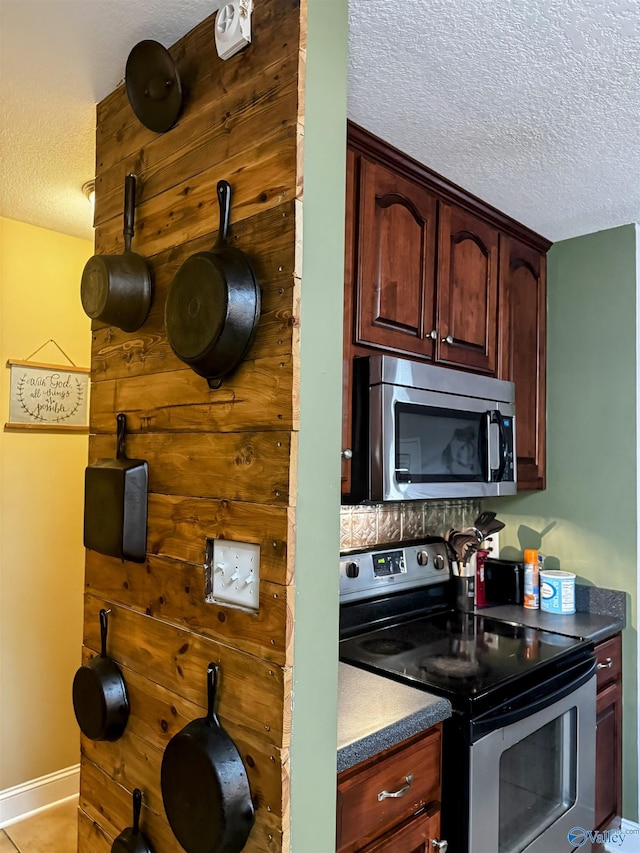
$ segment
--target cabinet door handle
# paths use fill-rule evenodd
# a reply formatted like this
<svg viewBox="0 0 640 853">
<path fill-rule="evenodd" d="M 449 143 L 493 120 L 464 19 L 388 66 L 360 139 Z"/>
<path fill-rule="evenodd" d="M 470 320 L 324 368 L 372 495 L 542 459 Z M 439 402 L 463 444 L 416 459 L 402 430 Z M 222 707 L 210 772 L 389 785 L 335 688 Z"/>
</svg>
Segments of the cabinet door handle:
<svg viewBox="0 0 640 853">
<path fill-rule="evenodd" d="M 441 339 L 443 343 L 446 343 L 450 345 L 454 343 L 453 335 L 449 334 Z"/>
<path fill-rule="evenodd" d="M 352 458 L 353 454 L 352 450 L 348 448 L 342 451 L 341 452 L 341 457 L 344 459 L 348 460 Z"/>
<path fill-rule="evenodd" d="M 433 838 L 432 843 L 432 848 L 436 849 L 442 853 L 446 853 L 448 846 L 448 840 L 442 840 L 440 841 Z"/>
<path fill-rule="evenodd" d="M 405 796 L 409 792 L 414 778 L 413 774 L 405 776 L 406 785 L 396 791 L 392 792 L 387 791 L 386 789 L 378 793 L 377 797 L 378 801 L 382 801 L 388 798 L 399 798 Z"/>
<path fill-rule="evenodd" d="M 604 663 L 598 663 L 596 668 L 599 670 L 602 669 L 608 668 L 612 668 L 613 662 L 611 658 L 607 656 Z"/>
<path fill-rule="evenodd" d="M 438 335 L 437 330 L 432 330 L 432 331 L 425 334 L 425 339 L 429 339 L 436 340 Z"/>
</svg>

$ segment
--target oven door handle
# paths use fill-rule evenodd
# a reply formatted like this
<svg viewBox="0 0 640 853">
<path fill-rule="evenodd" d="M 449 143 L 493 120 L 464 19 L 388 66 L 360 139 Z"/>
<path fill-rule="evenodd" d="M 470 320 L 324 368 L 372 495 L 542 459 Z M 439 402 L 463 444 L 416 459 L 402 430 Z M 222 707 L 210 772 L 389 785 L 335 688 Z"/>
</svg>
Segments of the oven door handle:
<svg viewBox="0 0 640 853">
<path fill-rule="evenodd" d="M 512 725 L 529 716 L 552 705 L 580 687 L 590 679 L 596 671 L 596 661 L 595 657 L 577 664 L 569 671 L 575 674 L 567 681 L 567 672 L 560 673 L 547 683 L 548 689 L 540 693 L 540 688 L 528 691 L 537 697 L 531 701 L 516 702 L 515 707 L 513 701 L 502 705 L 488 713 L 472 721 L 472 742 L 492 731 Z"/>
</svg>

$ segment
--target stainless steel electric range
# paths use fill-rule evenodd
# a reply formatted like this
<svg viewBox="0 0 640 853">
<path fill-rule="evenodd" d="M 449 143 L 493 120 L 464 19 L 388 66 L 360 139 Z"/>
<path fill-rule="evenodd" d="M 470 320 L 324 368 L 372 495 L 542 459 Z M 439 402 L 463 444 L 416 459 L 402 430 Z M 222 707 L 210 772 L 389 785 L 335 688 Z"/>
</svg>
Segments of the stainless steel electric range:
<svg viewBox="0 0 640 853">
<path fill-rule="evenodd" d="M 595 763 L 595 659 L 593 643 L 484 616 L 481 611 L 466 613 L 454 610 L 455 597 L 446 543 L 438 538 L 342 553 L 340 563 L 340 660 L 450 699 L 454 715 L 444 723 L 443 746 L 442 836 L 449 840 L 451 853 L 561 853 L 574 849 L 567 837 L 573 827 L 593 828 Z"/>
</svg>

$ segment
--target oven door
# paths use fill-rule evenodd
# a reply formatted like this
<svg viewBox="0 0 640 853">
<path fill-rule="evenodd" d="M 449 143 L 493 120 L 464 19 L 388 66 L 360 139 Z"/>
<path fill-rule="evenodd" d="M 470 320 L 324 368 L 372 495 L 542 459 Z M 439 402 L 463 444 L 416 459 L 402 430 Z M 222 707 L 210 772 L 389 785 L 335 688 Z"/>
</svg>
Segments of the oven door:
<svg viewBox="0 0 640 853">
<path fill-rule="evenodd" d="M 577 689 L 545 708 L 485 735 L 470 746 L 470 772 L 469 853 L 523 853 L 561 853 L 575 849 L 568 837 L 571 830 L 578 827 L 590 832 L 594 827 L 596 690 L 595 675 Z"/>
</svg>

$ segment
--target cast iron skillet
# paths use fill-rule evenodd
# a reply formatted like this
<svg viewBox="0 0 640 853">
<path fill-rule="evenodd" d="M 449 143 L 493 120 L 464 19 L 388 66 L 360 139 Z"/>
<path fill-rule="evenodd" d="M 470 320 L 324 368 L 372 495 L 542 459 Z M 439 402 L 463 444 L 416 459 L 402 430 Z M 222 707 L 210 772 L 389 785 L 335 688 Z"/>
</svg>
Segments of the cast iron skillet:
<svg viewBox="0 0 640 853">
<path fill-rule="evenodd" d="M 128 174 L 125 179 L 124 206 L 124 253 L 120 255 L 95 255 L 85 264 L 81 281 L 81 299 L 84 311 L 91 318 L 117 327 L 127 332 L 135 331 L 143 324 L 148 314 L 151 302 L 151 277 L 145 260 L 139 255 L 131 251 L 131 242 L 134 232 L 136 178 L 135 174 Z"/>
<path fill-rule="evenodd" d="M 107 656 L 106 647 L 109 611 L 100 609 L 101 654 L 79 668 L 75 675 L 73 683 L 73 705 L 77 721 L 83 733 L 92 740 L 100 740 L 115 741 L 121 736 L 126 726 L 129 714 L 129 703 L 126 686 L 121 671 L 115 662 Z"/>
<path fill-rule="evenodd" d="M 139 831 L 139 823 L 142 801 L 142 792 L 139 788 L 135 788 L 133 792 L 133 825 L 123 830 L 114 841 L 111 848 L 111 853 L 153 853 L 152 849 L 142 833 Z"/>
<path fill-rule="evenodd" d="M 249 261 L 243 252 L 227 245 L 231 198 L 231 187 L 227 181 L 222 180 L 216 185 L 220 211 L 220 225 L 216 242 L 211 250 L 197 253 L 188 258 L 178 270 L 169 288 L 165 309 L 165 322 L 169 344 L 177 356 L 197 373 L 205 377 L 211 388 L 219 388 L 222 377 L 234 370 L 244 357 L 254 338 L 260 313 L 260 289 Z"/>
<path fill-rule="evenodd" d="M 220 724 L 214 710 L 218 668 L 214 663 L 210 663 L 207 670 L 208 704 L 208 716 L 190 722 L 170 740 L 163 757 L 161 769 L 161 787 L 165 810 L 171 829 L 187 853 L 239 853 L 246 844 L 254 819 L 254 810 L 246 771 L 237 748 Z"/>
</svg>

